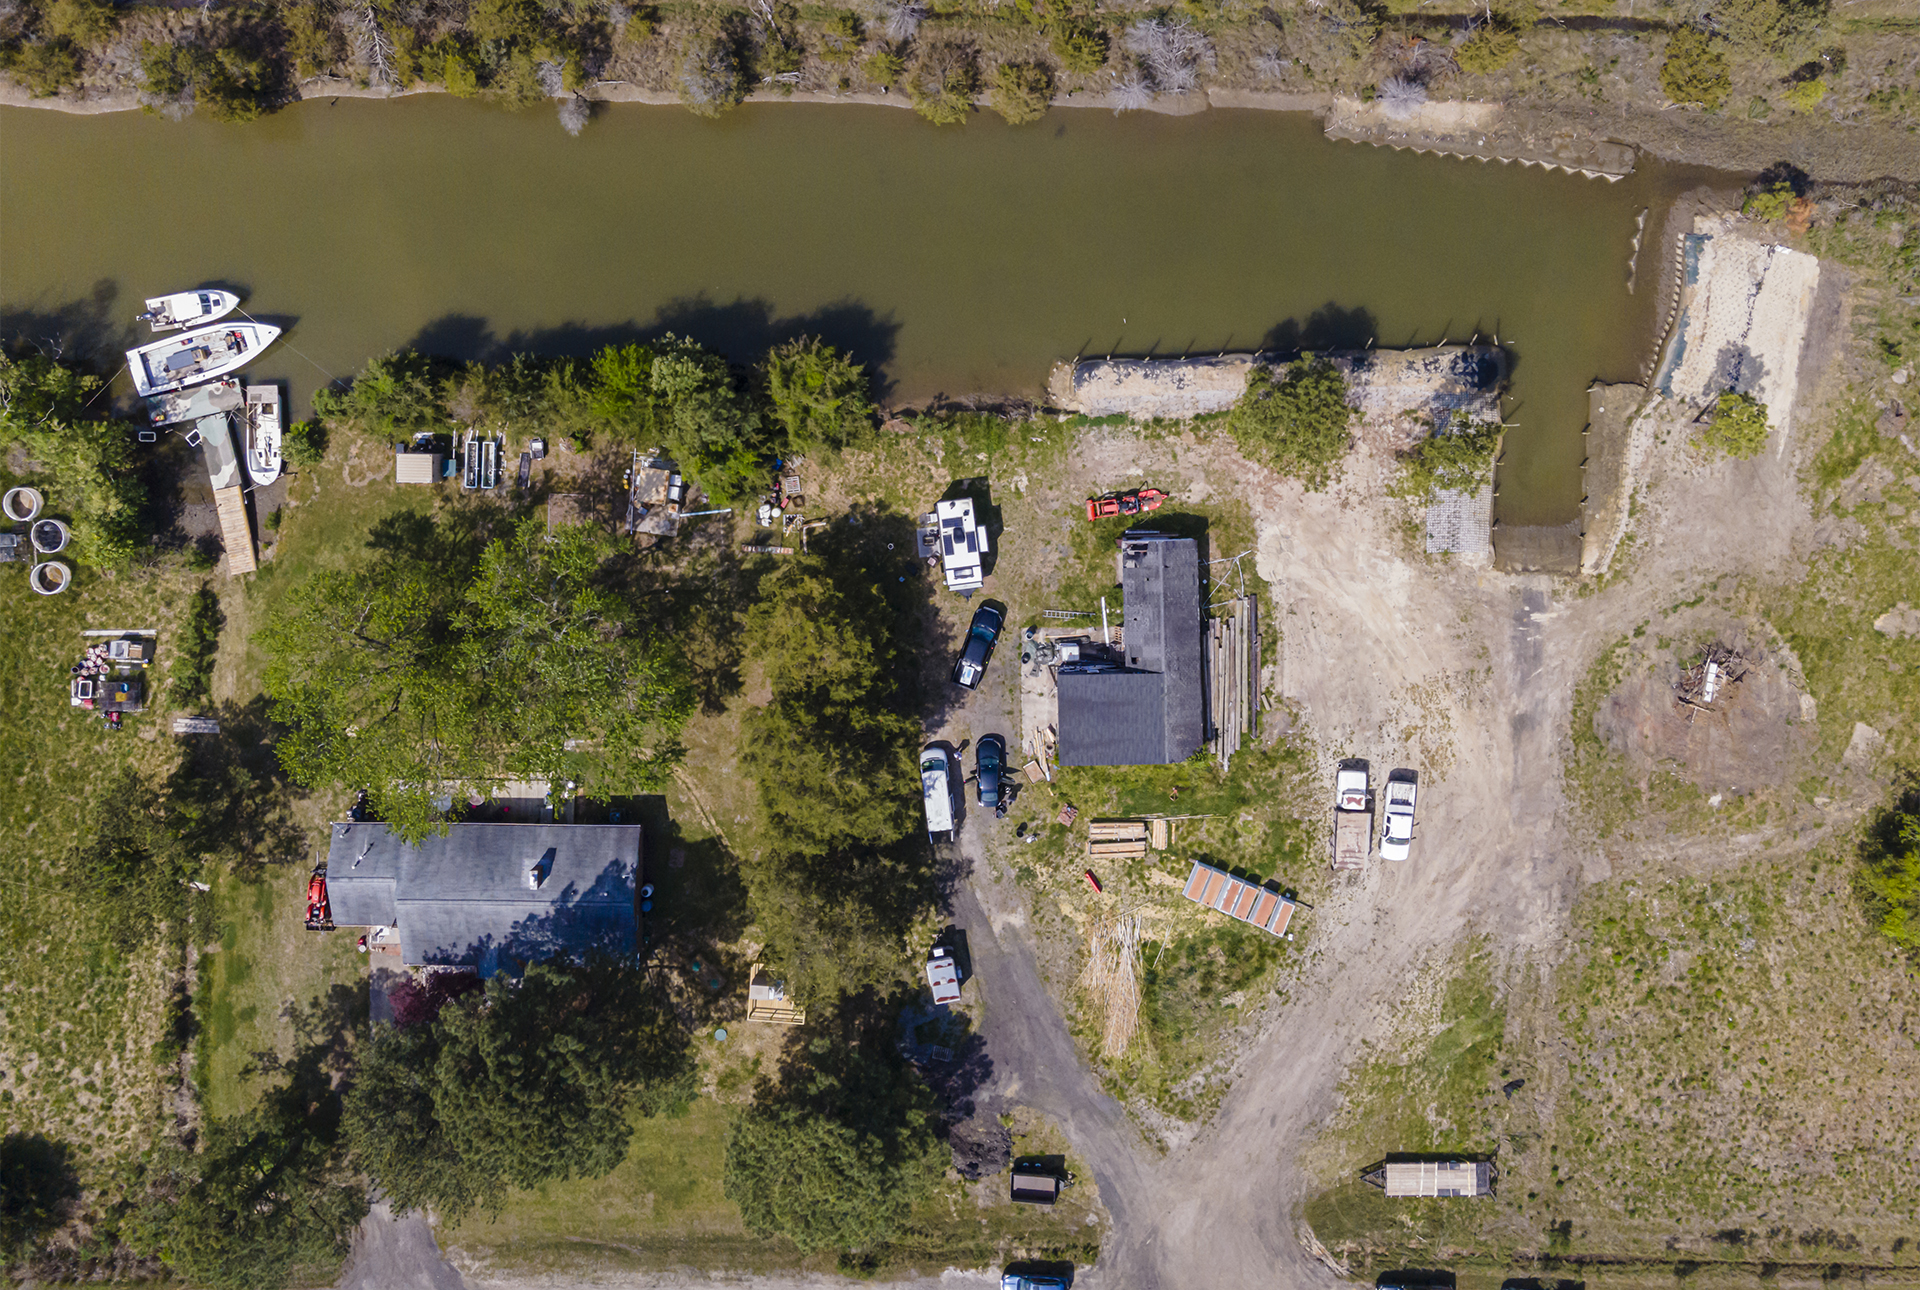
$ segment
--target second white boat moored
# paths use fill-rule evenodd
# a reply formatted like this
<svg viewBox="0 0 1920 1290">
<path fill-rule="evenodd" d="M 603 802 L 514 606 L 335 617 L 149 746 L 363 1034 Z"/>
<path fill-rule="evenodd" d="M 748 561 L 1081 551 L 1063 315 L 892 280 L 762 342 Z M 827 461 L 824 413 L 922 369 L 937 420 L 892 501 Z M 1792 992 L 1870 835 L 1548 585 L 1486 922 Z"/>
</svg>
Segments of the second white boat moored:
<svg viewBox="0 0 1920 1290">
<path fill-rule="evenodd" d="M 205 328 L 127 351 L 127 361 L 138 394 L 148 397 L 218 378 L 253 360 L 282 333 L 280 328 L 258 323 L 241 323 Z"/>
<path fill-rule="evenodd" d="M 281 474 L 283 417 L 280 392 L 277 383 L 259 386 L 249 385 L 245 389 L 246 409 L 244 464 L 249 477 L 256 486 L 272 483 Z"/>
<path fill-rule="evenodd" d="M 233 293 L 215 289 L 200 289 L 145 299 L 146 312 L 138 316 L 138 321 L 148 321 L 154 333 L 210 324 L 238 307 L 240 297 Z"/>
</svg>

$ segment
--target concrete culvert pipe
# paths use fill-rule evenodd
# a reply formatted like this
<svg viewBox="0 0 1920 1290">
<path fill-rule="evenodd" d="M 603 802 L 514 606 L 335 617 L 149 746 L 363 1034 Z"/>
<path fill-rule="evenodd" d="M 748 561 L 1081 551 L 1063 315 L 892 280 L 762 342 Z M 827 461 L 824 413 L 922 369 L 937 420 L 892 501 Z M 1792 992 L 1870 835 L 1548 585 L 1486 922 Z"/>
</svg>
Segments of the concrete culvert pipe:
<svg viewBox="0 0 1920 1290">
<path fill-rule="evenodd" d="M 71 584 L 71 569 L 60 561 L 47 561 L 34 566 L 29 576 L 30 584 L 35 592 L 42 595 L 53 595 L 65 591 Z"/>
<path fill-rule="evenodd" d="M 38 516 L 43 504 L 42 495 L 35 489 L 23 486 L 9 489 L 0 501 L 0 510 L 4 510 L 6 517 L 15 522 L 28 522 Z"/>
<path fill-rule="evenodd" d="M 55 554 L 65 549 L 70 541 L 70 532 L 66 525 L 60 521 L 48 518 L 34 523 L 30 531 L 31 540 L 35 550 L 43 554 Z"/>
</svg>

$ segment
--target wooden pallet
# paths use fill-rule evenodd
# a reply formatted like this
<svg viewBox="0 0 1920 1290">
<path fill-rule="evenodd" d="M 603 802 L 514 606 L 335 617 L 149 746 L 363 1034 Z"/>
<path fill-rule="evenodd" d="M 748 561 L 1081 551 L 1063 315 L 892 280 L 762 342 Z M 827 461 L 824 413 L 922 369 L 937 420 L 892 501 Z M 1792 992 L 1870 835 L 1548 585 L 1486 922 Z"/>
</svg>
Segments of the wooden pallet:
<svg viewBox="0 0 1920 1290">
<path fill-rule="evenodd" d="M 256 571 L 257 564 L 251 531 L 247 516 L 243 490 L 238 487 L 214 488 L 215 502 L 224 545 L 228 559 L 229 576 L 235 576 Z"/>
</svg>

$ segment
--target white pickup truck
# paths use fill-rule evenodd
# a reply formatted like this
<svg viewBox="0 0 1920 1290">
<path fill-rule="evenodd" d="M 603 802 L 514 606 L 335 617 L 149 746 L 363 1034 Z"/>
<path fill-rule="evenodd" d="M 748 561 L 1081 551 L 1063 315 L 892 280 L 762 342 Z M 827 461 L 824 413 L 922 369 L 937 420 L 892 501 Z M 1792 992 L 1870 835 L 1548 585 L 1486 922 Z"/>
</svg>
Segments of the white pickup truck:
<svg viewBox="0 0 1920 1290">
<path fill-rule="evenodd" d="M 1407 769 L 1396 769 L 1387 777 L 1380 846 L 1381 858 L 1391 861 L 1404 861 L 1409 858 L 1417 795 L 1417 772 Z"/>
<path fill-rule="evenodd" d="M 1342 763 L 1337 772 L 1332 867 L 1336 870 L 1355 870 L 1363 868 L 1372 850 L 1372 797 L 1369 786 L 1368 765 L 1363 761 L 1351 760 Z"/>
</svg>

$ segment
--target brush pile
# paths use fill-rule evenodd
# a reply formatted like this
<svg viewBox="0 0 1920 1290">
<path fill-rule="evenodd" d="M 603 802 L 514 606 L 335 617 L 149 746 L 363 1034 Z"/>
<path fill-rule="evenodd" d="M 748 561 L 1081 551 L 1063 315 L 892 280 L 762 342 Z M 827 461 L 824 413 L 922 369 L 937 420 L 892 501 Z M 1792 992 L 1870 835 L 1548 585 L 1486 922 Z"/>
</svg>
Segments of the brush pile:
<svg viewBox="0 0 1920 1290">
<path fill-rule="evenodd" d="M 1716 643 L 1705 651 L 1698 662 L 1684 672 L 1674 687 L 1676 700 L 1682 706 L 1704 710 L 1709 709 L 1728 687 L 1742 679 L 1748 670 L 1748 661 L 1727 646 Z"/>
<path fill-rule="evenodd" d="M 1141 922 L 1136 914 L 1098 916 L 1089 927 L 1088 962 L 1078 981 L 1087 994 L 1091 1009 L 1100 1022 L 1102 1035 L 1101 1056 L 1109 1063 L 1124 1056 L 1138 1028 L 1141 988 L 1139 965 Z"/>
</svg>

